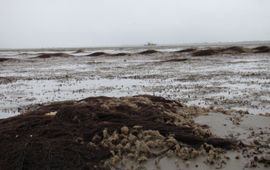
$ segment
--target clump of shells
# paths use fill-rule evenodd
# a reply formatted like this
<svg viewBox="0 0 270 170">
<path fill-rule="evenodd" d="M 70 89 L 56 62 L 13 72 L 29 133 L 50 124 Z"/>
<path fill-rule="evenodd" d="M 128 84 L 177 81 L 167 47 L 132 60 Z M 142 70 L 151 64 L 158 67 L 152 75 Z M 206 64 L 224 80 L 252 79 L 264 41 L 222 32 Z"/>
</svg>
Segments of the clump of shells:
<svg viewBox="0 0 270 170">
<path fill-rule="evenodd" d="M 105 166 L 109 167 L 113 167 L 119 165 L 126 166 L 127 161 L 131 160 L 139 164 L 139 165 L 144 162 L 151 158 L 160 158 L 166 156 L 168 157 L 173 156 L 178 158 L 184 161 L 188 164 L 189 160 L 193 159 L 201 155 L 206 155 L 207 157 L 206 162 L 210 164 L 221 164 L 221 158 L 220 154 L 224 154 L 224 150 L 214 148 L 213 146 L 205 144 L 200 147 L 196 149 L 190 146 L 177 141 L 171 133 L 167 136 L 160 135 L 159 131 L 153 130 L 145 130 L 140 126 L 135 126 L 131 128 L 124 126 L 120 129 L 114 131 L 110 133 L 108 129 L 104 129 L 101 136 L 95 135 L 89 145 L 100 146 L 110 148 L 112 155 L 110 159 L 105 162 Z M 158 168 L 158 161 L 155 163 Z"/>
</svg>

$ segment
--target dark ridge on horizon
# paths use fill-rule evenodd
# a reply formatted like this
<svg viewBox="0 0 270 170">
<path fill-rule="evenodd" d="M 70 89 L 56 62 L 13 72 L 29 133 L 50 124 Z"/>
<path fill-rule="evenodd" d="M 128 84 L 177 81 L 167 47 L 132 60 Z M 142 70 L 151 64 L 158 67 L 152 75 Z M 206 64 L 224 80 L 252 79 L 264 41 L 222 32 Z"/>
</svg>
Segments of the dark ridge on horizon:
<svg viewBox="0 0 270 170">
<path fill-rule="evenodd" d="M 21 47 L 15 48 L 0 48 L 0 51 L 43 51 L 47 50 L 54 51 L 70 51 L 74 50 L 74 51 L 82 49 L 86 50 L 89 49 L 115 49 L 119 48 L 120 49 L 131 48 L 138 49 L 143 48 L 147 49 L 149 48 L 153 49 L 160 48 L 186 47 L 203 46 L 223 46 L 242 45 L 270 45 L 270 40 L 264 40 L 260 41 L 242 41 L 222 42 L 207 42 L 189 43 L 169 44 L 158 44 L 154 46 L 147 46 L 142 44 L 126 45 L 105 46 L 87 46 L 89 47 L 84 46 L 72 47 L 73 46 L 67 47 L 39 47 L 27 48 L 29 47 L 23 48 L 19 48 Z"/>
</svg>

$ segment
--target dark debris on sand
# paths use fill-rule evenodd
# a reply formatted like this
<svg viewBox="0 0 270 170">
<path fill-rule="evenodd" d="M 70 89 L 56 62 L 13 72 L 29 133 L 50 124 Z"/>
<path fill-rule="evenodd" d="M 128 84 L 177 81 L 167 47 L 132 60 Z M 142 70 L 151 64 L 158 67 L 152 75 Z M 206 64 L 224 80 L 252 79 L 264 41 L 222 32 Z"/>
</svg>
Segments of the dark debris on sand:
<svg viewBox="0 0 270 170">
<path fill-rule="evenodd" d="M 159 52 L 155 50 L 144 50 L 146 51 L 142 51 L 137 54 L 143 55 L 147 55 L 157 53 Z"/>
<path fill-rule="evenodd" d="M 269 53 L 270 51 L 270 47 L 266 46 L 261 46 L 254 48 L 246 48 L 239 46 L 230 46 L 232 47 L 216 48 L 209 48 L 198 50 L 192 53 L 193 56 L 207 56 L 223 54 L 229 54 L 234 55 L 248 53 Z"/>
<path fill-rule="evenodd" d="M 74 52 L 75 53 L 82 53 L 86 51 L 83 49 L 79 49 Z"/>
<path fill-rule="evenodd" d="M 4 62 L 13 61 L 17 61 L 17 59 L 9 58 L 0 58 L 0 63 Z"/>
<path fill-rule="evenodd" d="M 193 51 L 193 56 L 207 56 L 221 54 L 240 54 L 248 52 L 248 49 L 244 48 L 245 47 L 235 46 L 231 46 L 233 47 L 217 48 L 210 48 L 198 50 L 194 52 Z"/>
<path fill-rule="evenodd" d="M 175 51 L 175 53 L 185 53 L 192 52 L 196 51 L 196 48 L 186 48 L 188 49 L 178 50 L 180 51 Z"/>
<path fill-rule="evenodd" d="M 270 47 L 266 46 L 258 46 L 260 47 L 253 48 L 254 53 L 269 53 L 270 51 Z"/>
<path fill-rule="evenodd" d="M 96 56 L 109 55 L 108 53 L 102 52 L 96 52 L 92 53 L 86 56 L 94 56 L 92 57 Z"/>
<path fill-rule="evenodd" d="M 232 46 L 230 47 L 211 47 L 203 49 L 189 48 L 173 52 L 174 53 L 189 53 L 193 55 L 194 56 L 208 56 L 222 54 L 233 54 L 254 53 L 266 53 L 270 52 L 270 48 L 267 46 L 261 46 L 254 48 L 246 48 L 239 46 Z M 148 49 L 137 53 L 128 53 L 124 52 L 116 53 L 109 53 L 101 51 L 91 53 L 91 54 L 85 56 L 90 56 L 94 57 L 101 56 L 128 56 L 134 54 L 145 55 L 149 55 L 157 53 L 162 53 L 162 52 L 152 49 Z M 70 57 L 74 56 L 69 54 L 63 53 L 42 53 L 38 56 L 34 58 L 43 58 L 62 57 Z M 82 49 L 79 49 L 73 53 L 81 53 L 85 51 Z M 8 61 L 8 59 L 2 58 L 0 58 L 0 62 Z"/>
<path fill-rule="evenodd" d="M 217 51 L 213 49 L 202 49 L 204 50 L 199 50 L 194 52 L 193 55 L 194 56 L 208 56 L 212 55 L 217 54 Z"/>
<path fill-rule="evenodd" d="M 9 58 L 0 58 L 0 62 L 4 62 L 9 60 Z"/>
<path fill-rule="evenodd" d="M 128 53 L 117 53 L 113 54 L 110 54 L 110 56 L 126 56 L 131 54 Z"/>
<path fill-rule="evenodd" d="M 10 83 L 16 80 L 15 78 L 11 77 L 0 77 L 0 84 L 5 84 Z"/>
<path fill-rule="evenodd" d="M 112 54 L 103 52 L 96 52 L 92 53 L 86 56 L 98 57 L 96 56 L 126 56 L 131 54 L 128 53 L 123 53 L 125 52 L 120 53 L 116 53 Z"/>
<path fill-rule="evenodd" d="M 43 53 L 34 58 L 41 58 L 45 59 L 46 58 L 61 57 L 65 58 L 70 57 L 72 57 L 72 55 L 64 53 Z"/>
<path fill-rule="evenodd" d="M 208 133 L 204 133 L 203 128 L 191 120 L 188 115 L 178 113 L 177 110 L 184 107 L 182 104 L 159 97 L 142 95 L 140 96 L 116 98 L 104 97 L 92 97 L 77 101 L 70 101 L 54 103 L 37 107 L 28 112 L 18 116 L 0 120 L 0 169 L 10 170 L 17 169 L 71 169 L 107 169 L 103 162 L 113 156 L 109 148 L 99 144 L 102 138 L 95 140 L 95 146 L 90 144 L 94 136 L 98 135 L 101 136 L 104 129 L 108 129 L 109 133 L 120 130 L 123 126 L 130 128 L 136 126 L 140 126 L 145 130 L 157 130 L 161 134 L 165 136 L 173 134 L 176 140 L 190 146 L 195 148 L 206 143 L 220 148 L 229 149 L 235 145 L 235 141 L 214 137 Z M 178 119 L 178 126 L 174 123 Z"/>
</svg>

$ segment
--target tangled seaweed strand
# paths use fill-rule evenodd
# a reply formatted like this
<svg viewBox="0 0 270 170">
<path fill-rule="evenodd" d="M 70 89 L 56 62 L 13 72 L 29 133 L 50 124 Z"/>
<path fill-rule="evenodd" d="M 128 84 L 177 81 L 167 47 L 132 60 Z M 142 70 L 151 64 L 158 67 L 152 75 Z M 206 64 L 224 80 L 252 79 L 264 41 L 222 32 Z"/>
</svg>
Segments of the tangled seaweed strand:
<svg viewBox="0 0 270 170">
<path fill-rule="evenodd" d="M 208 136 L 194 134 L 194 126 L 184 126 L 188 122 L 183 122 L 183 126 L 174 124 L 171 120 L 175 119 L 168 113 L 173 113 L 178 114 L 177 110 L 183 106 L 179 103 L 159 97 L 149 96 L 136 96 L 134 97 L 113 98 L 105 97 L 92 97 L 77 101 L 58 102 L 38 107 L 24 114 L 14 117 L 0 120 L 0 169 L 10 170 L 16 169 L 20 170 L 25 169 L 96 169 L 105 169 L 104 162 L 112 156 L 110 149 L 102 146 L 94 147 L 88 144 L 96 134 L 101 134 L 106 127 L 110 132 L 120 130 L 122 126 L 132 127 L 139 124 L 144 130 L 157 130 L 163 135 L 174 134 L 176 140 L 194 147 L 198 147 L 203 144 L 207 143 L 217 147 L 228 149 L 235 145 L 235 141 Z"/>
</svg>

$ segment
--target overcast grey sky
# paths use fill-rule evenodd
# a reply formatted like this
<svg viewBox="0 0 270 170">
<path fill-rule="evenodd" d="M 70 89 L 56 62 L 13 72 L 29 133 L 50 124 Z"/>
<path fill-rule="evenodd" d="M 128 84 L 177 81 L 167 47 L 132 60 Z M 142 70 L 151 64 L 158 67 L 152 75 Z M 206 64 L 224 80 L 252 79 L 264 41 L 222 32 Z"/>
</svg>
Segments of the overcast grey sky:
<svg viewBox="0 0 270 170">
<path fill-rule="evenodd" d="M 108 46 L 137 45 L 152 42 L 160 44 L 174 44 L 204 42 L 217 42 L 240 41 L 263 40 L 270 40 L 270 0 L 0 0 L 0 48 L 28 48 L 51 47 L 75 47 Z"/>
</svg>

